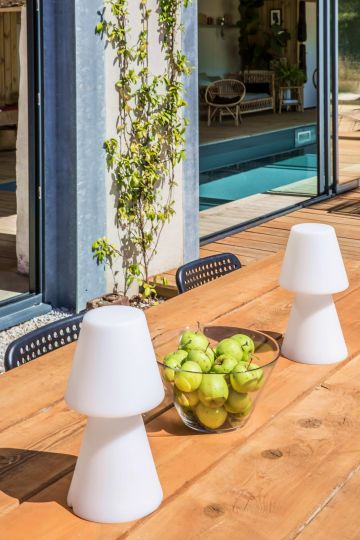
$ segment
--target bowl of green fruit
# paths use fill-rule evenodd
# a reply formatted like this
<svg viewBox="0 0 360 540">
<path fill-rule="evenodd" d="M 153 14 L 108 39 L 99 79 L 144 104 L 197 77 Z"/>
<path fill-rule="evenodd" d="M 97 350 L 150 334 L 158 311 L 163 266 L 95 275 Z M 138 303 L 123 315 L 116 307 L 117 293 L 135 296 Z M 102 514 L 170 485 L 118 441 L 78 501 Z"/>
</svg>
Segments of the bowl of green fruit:
<svg viewBox="0 0 360 540">
<path fill-rule="evenodd" d="M 201 328 L 199 324 L 198 329 L 186 328 L 181 332 L 177 350 L 171 351 L 158 363 L 168 395 L 173 397 L 175 407 L 184 424 L 194 430 L 209 433 L 218 433 L 236 430 L 244 425 L 248 420 L 279 356 L 280 350 L 277 341 L 263 332 L 242 328 L 219 326 L 206 326 Z"/>
</svg>

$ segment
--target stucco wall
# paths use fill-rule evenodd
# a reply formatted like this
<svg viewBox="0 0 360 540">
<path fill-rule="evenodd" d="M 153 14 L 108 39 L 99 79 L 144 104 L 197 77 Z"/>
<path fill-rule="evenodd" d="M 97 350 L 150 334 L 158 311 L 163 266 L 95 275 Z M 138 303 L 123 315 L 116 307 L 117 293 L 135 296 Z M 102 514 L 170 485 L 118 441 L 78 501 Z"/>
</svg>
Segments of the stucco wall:
<svg viewBox="0 0 360 540">
<path fill-rule="evenodd" d="M 158 247 L 157 253 L 151 264 L 150 271 L 152 275 L 157 274 L 178 266 L 183 262 L 184 254 L 183 222 L 184 218 L 183 199 L 183 180 L 182 167 L 178 167 L 177 176 L 178 184 L 174 191 L 175 213 L 170 223 L 165 225 Z M 115 128 L 118 112 L 118 94 L 114 87 L 120 73 L 114 62 L 114 53 L 111 47 L 105 46 L 106 68 L 106 125 L 107 137 L 116 136 Z M 150 0 L 149 7 L 152 11 L 149 27 L 149 67 L 152 73 L 162 73 L 165 67 L 163 55 L 159 41 L 156 7 L 156 0 Z M 107 176 L 107 237 L 118 246 L 122 233 L 115 227 L 115 198 L 113 194 L 111 172 Z M 129 3 L 130 11 L 130 28 L 129 39 L 136 38 L 140 29 L 140 12 L 138 8 L 139 2 L 136 0 Z M 120 289 L 124 288 L 122 264 L 121 259 L 117 265 Z M 112 288 L 112 277 L 110 272 L 107 273 L 108 291 Z M 196 203 L 190 211 L 197 212 Z M 197 231 L 195 231 L 195 242 L 197 242 Z M 192 242 L 191 237 L 187 241 Z"/>
<path fill-rule="evenodd" d="M 102 235 L 119 245 L 118 231 L 115 225 L 116 202 L 113 194 L 111 174 L 107 171 L 103 141 L 114 134 L 118 109 L 118 95 L 113 85 L 118 78 L 112 49 L 93 32 L 104 4 L 103 0 L 47 0 L 43 5 L 44 59 L 44 251 L 44 299 L 53 305 L 82 309 L 88 300 L 112 290 L 112 278 L 92 258 L 91 243 Z M 175 191 L 176 213 L 170 224 L 165 227 L 151 271 L 156 274 L 177 266 L 185 259 L 196 258 L 198 251 L 198 157 L 197 69 L 186 82 L 189 106 L 186 112 L 190 121 L 186 144 L 188 158 L 179 170 L 177 187 Z M 196 1 L 188 9 L 183 38 L 185 51 L 189 50 L 192 65 L 196 68 Z M 151 66 L 154 71 L 161 71 L 163 64 L 156 21 L 157 0 L 150 0 L 153 11 L 150 36 Z M 134 36 L 139 28 L 140 19 L 138 6 L 140 0 L 128 0 Z"/>
</svg>

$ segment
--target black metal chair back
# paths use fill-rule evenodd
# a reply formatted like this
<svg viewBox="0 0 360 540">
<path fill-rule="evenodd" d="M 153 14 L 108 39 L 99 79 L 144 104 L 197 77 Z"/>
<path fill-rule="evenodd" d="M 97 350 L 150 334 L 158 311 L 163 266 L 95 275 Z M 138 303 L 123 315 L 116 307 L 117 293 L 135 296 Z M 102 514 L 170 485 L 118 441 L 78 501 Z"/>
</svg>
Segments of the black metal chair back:
<svg viewBox="0 0 360 540">
<path fill-rule="evenodd" d="M 228 253 L 222 253 L 189 262 L 178 268 L 176 275 L 176 284 L 180 294 L 192 289 L 193 289 L 206 283 L 221 277 L 237 269 L 241 268 L 241 264 L 239 260 L 234 254 Z"/>
<path fill-rule="evenodd" d="M 19 338 L 11 343 L 6 350 L 4 364 L 5 372 L 33 360 L 45 354 L 70 343 L 78 339 L 82 320 L 85 313 L 82 313 L 74 316 L 67 317 L 37 329 Z"/>
</svg>

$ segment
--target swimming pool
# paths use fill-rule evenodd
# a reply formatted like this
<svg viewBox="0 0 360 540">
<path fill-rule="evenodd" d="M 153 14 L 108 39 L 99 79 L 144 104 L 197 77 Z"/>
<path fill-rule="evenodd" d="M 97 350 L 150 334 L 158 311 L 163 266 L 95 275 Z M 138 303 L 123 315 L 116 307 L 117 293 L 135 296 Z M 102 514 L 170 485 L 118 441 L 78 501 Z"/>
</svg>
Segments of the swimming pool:
<svg viewBox="0 0 360 540">
<path fill-rule="evenodd" d="M 317 160 L 316 145 L 309 145 L 305 148 L 298 149 L 273 156 L 248 162 L 231 165 L 214 170 L 200 173 L 200 210 L 204 210 L 252 195 L 267 192 L 283 186 L 304 180 L 313 178 L 316 183 L 317 167 Z"/>
</svg>

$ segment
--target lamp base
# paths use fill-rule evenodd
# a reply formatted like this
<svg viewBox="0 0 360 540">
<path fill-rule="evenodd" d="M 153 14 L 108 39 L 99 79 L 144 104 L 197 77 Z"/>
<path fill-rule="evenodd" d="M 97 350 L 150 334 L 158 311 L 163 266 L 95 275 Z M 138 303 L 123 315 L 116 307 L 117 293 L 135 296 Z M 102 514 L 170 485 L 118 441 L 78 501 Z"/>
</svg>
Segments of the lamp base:
<svg viewBox="0 0 360 540">
<path fill-rule="evenodd" d="M 68 495 L 68 505 L 72 507 L 75 514 L 87 520 L 102 523 L 113 523 L 126 522 L 141 518 L 155 510 L 161 503 L 163 495 L 141 415 L 125 418 L 89 418 Z"/>
<path fill-rule="evenodd" d="M 334 303 L 331 295 L 324 295 L 320 296 L 303 294 L 297 294 L 292 308 L 281 351 L 284 356 L 290 359 L 301 363 L 312 364 L 331 364 L 344 360 L 348 354 L 342 331 Z"/>
</svg>

